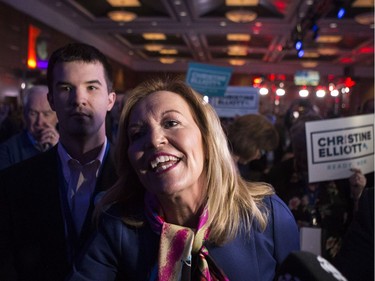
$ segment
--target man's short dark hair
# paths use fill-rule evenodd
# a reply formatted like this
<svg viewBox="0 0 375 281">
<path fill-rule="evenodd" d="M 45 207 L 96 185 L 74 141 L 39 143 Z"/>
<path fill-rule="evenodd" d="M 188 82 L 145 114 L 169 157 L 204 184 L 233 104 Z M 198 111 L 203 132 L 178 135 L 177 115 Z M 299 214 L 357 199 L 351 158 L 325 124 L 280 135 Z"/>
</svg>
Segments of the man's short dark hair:
<svg viewBox="0 0 375 281">
<path fill-rule="evenodd" d="M 94 47 L 90 45 L 82 43 L 71 43 L 54 51 L 51 56 L 49 60 L 47 72 L 47 77 L 49 92 L 52 93 L 53 91 L 53 85 L 54 81 L 53 72 L 56 64 L 61 63 L 68 62 L 81 61 L 87 63 L 98 62 L 102 64 L 104 69 L 108 92 L 112 92 L 113 82 L 113 73 L 112 68 L 104 54 Z"/>
</svg>

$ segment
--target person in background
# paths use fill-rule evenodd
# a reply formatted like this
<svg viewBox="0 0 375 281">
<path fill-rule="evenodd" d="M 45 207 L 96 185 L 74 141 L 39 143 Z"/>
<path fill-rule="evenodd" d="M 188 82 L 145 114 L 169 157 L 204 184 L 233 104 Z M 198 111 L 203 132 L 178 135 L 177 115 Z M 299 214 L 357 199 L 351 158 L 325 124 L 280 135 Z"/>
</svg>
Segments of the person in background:
<svg viewBox="0 0 375 281">
<path fill-rule="evenodd" d="M 118 131 L 120 115 L 126 101 L 127 95 L 127 93 L 118 94 L 117 92 L 115 103 L 111 111 L 107 114 L 106 123 L 106 134 L 109 140 L 114 144 L 116 143 L 118 136 Z"/>
<path fill-rule="evenodd" d="M 359 280 L 364 281 L 374 281 L 374 187 L 369 187 L 364 189 L 359 198 L 358 210 L 357 210 L 345 236 L 343 240 L 342 247 L 333 261 L 333 263 L 345 276 L 350 281 L 355 281 Z"/>
<path fill-rule="evenodd" d="M 12 136 L 19 133 L 23 130 L 24 126 L 24 122 L 21 111 L 17 105 L 18 105 L 17 97 L 12 97 L 6 96 L 0 99 L 0 143 L 4 142 Z M 4 92 L 0 92 L 0 95 L 4 94 Z"/>
<path fill-rule="evenodd" d="M 266 181 L 275 187 L 276 194 L 278 194 L 288 206 L 293 214 L 299 227 L 317 227 L 322 229 L 322 243 L 321 248 L 322 256 L 330 261 L 335 257 L 340 247 L 342 239 L 352 218 L 356 202 L 360 195 L 366 184 L 366 179 L 359 169 L 352 169 L 353 174 L 349 178 L 343 179 L 318 182 L 308 182 L 308 167 L 306 131 L 305 123 L 322 120 L 322 117 L 312 112 L 307 114 L 298 118 L 290 129 L 291 143 L 293 150 L 292 156 L 272 167 L 267 175 Z"/>
<path fill-rule="evenodd" d="M 214 109 L 198 94 L 183 82 L 177 79 L 156 79 L 143 82 L 131 92 L 121 116 L 117 155 L 119 180 L 106 194 L 97 209 L 100 219 L 100 226 L 85 250 L 75 264 L 72 276 L 67 280 L 196 280 L 257 280 L 268 281 L 273 280 L 276 268 L 291 251 L 299 249 L 299 236 L 296 223 L 287 207 L 274 193 L 272 187 L 266 184 L 245 182 L 239 174 L 227 144 L 227 139 Z"/>
<path fill-rule="evenodd" d="M 91 217 L 95 202 L 101 196 L 101 192 L 112 186 L 117 178 L 110 154 L 110 146 L 105 134 L 105 116 L 112 108 L 116 95 L 112 89 L 112 69 L 104 55 L 93 46 L 79 43 L 71 43 L 53 52 L 50 58 L 47 71 L 48 89 L 48 100 L 52 109 L 56 112 L 59 122 L 59 130 L 60 136 L 58 144 L 48 151 L 14 165 L 0 172 L 0 280 L 20 280 L 57 281 L 64 280 L 70 269 L 72 261 L 90 234 L 93 228 Z"/>
<path fill-rule="evenodd" d="M 27 159 L 47 150 L 53 146 L 56 145 L 59 139 L 59 134 L 56 128 L 58 122 L 56 114 L 51 108 L 47 99 L 48 87 L 43 85 L 35 85 L 26 91 L 23 103 L 23 116 L 25 124 L 25 129 L 20 133 L 11 137 L 6 141 L 0 144 L 0 170 L 8 167 L 23 160 Z"/>
<path fill-rule="evenodd" d="M 272 123 L 264 116 L 256 114 L 248 114 L 236 118 L 233 123 L 230 124 L 227 131 L 227 135 L 229 143 L 229 147 L 231 148 L 234 159 L 237 163 L 241 174 L 245 179 L 250 180 L 259 181 L 264 180 L 264 176 L 267 171 L 268 167 L 267 153 L 273 150 L 277 147 L 279 139 L 278 133 Z M 258 167 L 249 165 L 256 162 Z"/>
</svg>

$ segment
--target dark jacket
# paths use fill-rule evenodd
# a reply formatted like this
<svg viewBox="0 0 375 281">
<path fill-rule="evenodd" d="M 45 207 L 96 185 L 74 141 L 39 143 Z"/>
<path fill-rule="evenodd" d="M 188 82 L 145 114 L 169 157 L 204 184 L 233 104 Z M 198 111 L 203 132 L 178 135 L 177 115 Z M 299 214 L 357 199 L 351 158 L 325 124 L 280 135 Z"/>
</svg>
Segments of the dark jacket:
<svg viewBox="0 0 375 281">
<path fill-rule="evenodd" d="M 26 129 L 20 133 L 13 136 L 4 142 L 0 144 L 0 170 L 1 170 L 10 166 L 17 163 L 32 157 L 40 153 L 41 152 L 37 149 L 35 147 L 28 136 Z"/>
<path fill-rule="evenodd" d="M 118 214 L 118 208 L 115 206 L 103 215 L 101 226 L 96 234 L 95 233 L 87 249 L 82 252 L 82 256 L 78 261 L 74 272 L 68 281 L 104 281 L 123 280 L 144 281 L 149 280 L 157 263 L 160 236 L 152 231 L 148 223 L 143 227 L 137 229 L 125 225 Z M 288 208 L 275 194 L 266 198 L 264 202 L 270 211 L 268 226 L 264 232 L 260 231 L 254 224 L 251 235 L 242 233 L 233 240 L 220 247 L 210 244 L 206 244 L 207 249 L 215 262 L 223 271 L 231 281 L 239 280 L 266 281 L 272 281 L 278 266 L 280 265 L 290 252 L 299 250 L 299 233 L 294 219 Z"/>
<path fill-rule="evenodd" d="M 0 172 L 0 280 L 33 280 L 38 281 L 49 280 L 64 280 L 70 267 L 67 251 L 66 230 L 60 197 L 62 174 L 60 162 L 56 146 L 50 150 L 24 161 Z M 96 194 L 112 186 L 117 178 L 109 152 L 104 160 L 96 186 L 93 198 L 94 200 Z M 85 241 L 92 231 L 91 217 L 94 205 L 92 200 L 80 237 L 80 246 Z"/>
</svg>

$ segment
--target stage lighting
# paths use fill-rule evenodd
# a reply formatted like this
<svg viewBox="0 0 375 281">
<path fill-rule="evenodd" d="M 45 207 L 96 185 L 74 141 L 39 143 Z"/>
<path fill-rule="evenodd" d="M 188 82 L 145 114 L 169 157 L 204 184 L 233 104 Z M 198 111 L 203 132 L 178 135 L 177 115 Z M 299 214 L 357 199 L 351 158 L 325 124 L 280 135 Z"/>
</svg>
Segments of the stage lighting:
<svg viewBox="0 0 375 281">
<path fill-rule="evenodd" d="M 346 11 L 345 8 L 341 7 L 338 11 L 337 16 L 338 19 L 342 19 L 344 16 Z"/>
<path fill-rule="evenodd" d="M 302 45 L 303 45 L 301 40 L 297 40 L 295 43 L 295 47 L 297 51 L 298 50 L 302 49 Z"/>
</svg>

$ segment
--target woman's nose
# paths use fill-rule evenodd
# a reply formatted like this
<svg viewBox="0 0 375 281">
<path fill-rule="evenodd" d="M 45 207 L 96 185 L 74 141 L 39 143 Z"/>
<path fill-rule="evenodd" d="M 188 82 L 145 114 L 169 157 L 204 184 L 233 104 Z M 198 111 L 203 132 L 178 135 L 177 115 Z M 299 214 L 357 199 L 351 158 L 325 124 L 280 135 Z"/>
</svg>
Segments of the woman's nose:
<svg viewBox="0 0 375 281">
<path fill-rule="evenodd" d="M 149 138 L 148 142 L 149 146 L 157 148 L 167 143 L 167 139 L 165 135 L 163 130 L 160 128 L 152 128 L 149 132 Z"/>
</svg>

